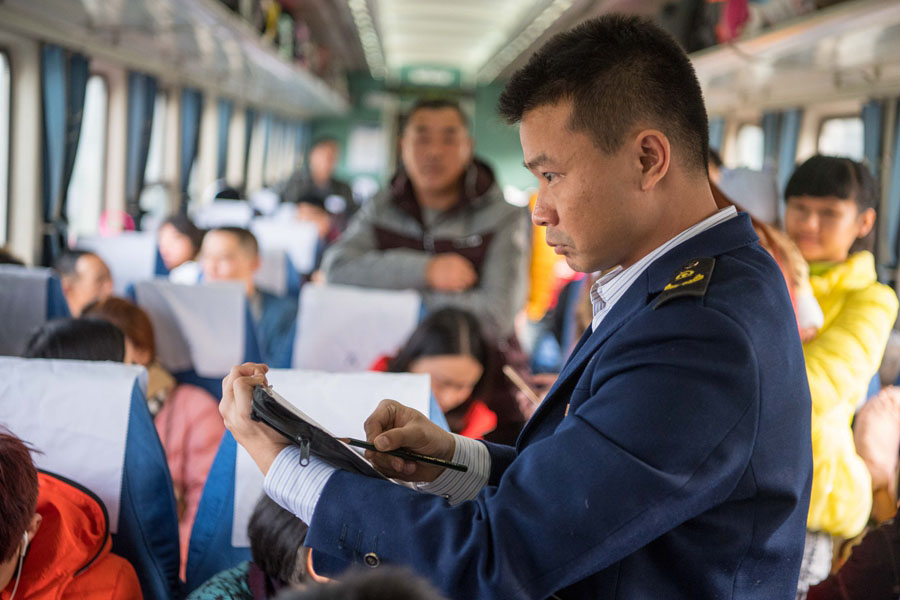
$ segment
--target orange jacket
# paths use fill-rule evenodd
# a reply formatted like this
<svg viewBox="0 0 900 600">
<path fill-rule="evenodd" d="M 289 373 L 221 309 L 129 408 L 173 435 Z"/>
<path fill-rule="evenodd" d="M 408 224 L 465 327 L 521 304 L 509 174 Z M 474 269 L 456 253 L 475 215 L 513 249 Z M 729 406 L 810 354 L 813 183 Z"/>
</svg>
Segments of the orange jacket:
<svg viewBox="0 0 900 600">
<path fill-rule="evenodd" d="M 96 600 L 141 599 L 142 595 L 137 576 L 133 568 L 126 560 L 110 553 L 111 540 L 105 508 L 95 496 L 73 483 L 49 474 L 39 473 L 39 493 L 37 511 L 43 519 L 40 527 L 29 547 L 22 570 L 16 600 L 60 600 L 77 599 Z M 8 600 L 15 582 L 15 576 L 6 589 L 0 592 L 0 600 Z"/>
</svg>

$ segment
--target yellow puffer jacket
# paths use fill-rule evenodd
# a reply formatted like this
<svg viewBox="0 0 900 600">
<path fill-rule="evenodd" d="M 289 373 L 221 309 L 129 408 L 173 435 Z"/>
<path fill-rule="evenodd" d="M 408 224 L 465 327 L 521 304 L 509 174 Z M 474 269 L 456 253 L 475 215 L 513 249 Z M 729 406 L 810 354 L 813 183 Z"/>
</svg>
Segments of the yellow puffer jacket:
<svg viewBox="0 0 900 600">
<path fill-rule="evenodd" d="M 850 425 L 858 402 L 864 398 L 869 382 L 878 369 L 890 332 L 898 314 L 898 299 L 892 289 L 877 282 L 873 255 L 866 251 L 849 256 L 847 261 L 834 265 L 812 264 L 810 279 L 815 296 L 824 313 L 824 325 L 815 339 L 803 344 L 812 402 L 812 443 L 814 470 L 807 528 L 847 538 L 859 534 L 870 515 L 872 496 L 870 475 L 862 459 L 857 455 Z"/>
</svg>

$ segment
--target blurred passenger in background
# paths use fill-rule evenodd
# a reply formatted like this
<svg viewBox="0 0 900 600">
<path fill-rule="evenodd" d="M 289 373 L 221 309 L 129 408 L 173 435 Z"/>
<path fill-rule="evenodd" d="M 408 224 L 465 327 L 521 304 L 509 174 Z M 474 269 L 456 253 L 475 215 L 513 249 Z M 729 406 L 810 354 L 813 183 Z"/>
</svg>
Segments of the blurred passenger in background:
<svg viewBox="0 0 900 600">
<path fill-rule="evenodd" d="M 465 116 L 456 104 L 441 99 L 416 102 L 408 116 L 400 141 L 403 168 L 396 173 L 387 188 L 361 209 L 339 241 L 324 255 L 323 268 L 328 282 L 380 288 L 420 290 L 429 309 L 452 305 L 479 315 L 491 336 L 504 339 L 513 333 L 513 320 L 524 302 L 527 261 L 527 211 L 506 203 L 489 166 L 473 158 L 473 143 Z"/>
<path fill-rule="evenodd" d="M 140 599 L 142 594 L 137 576 L 132 566 L 124 559 L 111 553 L 111 539 L 106 509 L 95 495 L 73 483 L 36 469 L 27 446 L 14 435 L 0 428 L 0 596 L 6 600 L 51 599 L 125 600 Z"/>
<path fill-rule="evenodd" d="M 194 284 L 198 281 L 200 274 L 200 268 L 196 260 L 202 244 L 204 233 L 187 216 L 178 214 L 168 217 L 160 226 L 158 232 L 158 248 L 169 275 L 170 280 L 176 283 Z"/>
<path fill-rule="evenodd" d="M 245 561 L 212 577 L 189 595 L 187 600 L 264 600 L 275 597 L 280 590 L 303 589 L 311 582 L 328 582 L 326 578 L 318 576 L 313 569 L 310 549 L 303 546 L 308 526 L 265 495 L 261 495 L 250 519 L 247 531 L 250 543 L 252 561 Z"/>
<path fill-rule="evenodd" d="M 113 291 L 113 282 L 109 268 L 99 256 L 91 252 L 79 250 L 64 250 L 54 263 L 53 268 L 60 278 L 62 290 L 71 314 L 76 317 L 80 315 L 84 307 L 95 301 L 102 300 L 112 295 Z"/>
<path fill-rule="evenodd" d="M 470 313 L 456 309 L 448 308 L 432 313 L 422 321 L 395 357 L 382 357 L 372 368 L 376 371 L 425 373 L 430 375 L 432 393 L 445 416 L 452 432 L 471 438 L 480 439 L 497 426 L 497 416 L 485 403 L 481 396 L 485 391 L 487 374 L 491 372 L 489 366 L 492 359 L 496 360 L 496 352 L 482 333 L 482 329 L 477 319 Z"/>
<path fill-rule="evenodd" d="M 290 177 L 282 193 L 282 202 L 300 203 L 305 202 L 304 198 L 312 197 L 321 198 L 321 207 L 330 216 L 330 220 L 339 232 L 344 230 L 350 217 L 356 212 L 357 207 L 354 201 L 352 190 L 348 184 L 334 177 L 334 171 L 339 160 L 340 146 L 335 138 L 326 137 L 315 140 L 309 151 L 307 165 L 299 167 Z M 304 220 L 304 212 L 298 209 L 298 217 Z"/>
<path fill-rule="evenodd" d="M 264 361 L 274 368 L 289 368 L 298 307 L 296 298 L 280 297 L 259 288 L 255 285 L 254 278 L 260 264 L 258 241 L 249 230 L 235 227 L 223 227 L 210 230 L 204 238 L 200 255 L 204 281 L 236 281 L 244 285 Z"/>
<path fill-rule="evenodd" d="M 849 538 L 859 534 L 868 520 L 872 504 L 872 481 L 865 464 L 856 452 L 851 424 L 855 410 L 864 397 L 870 380 L 877 371 L 898 311 L 898 300 L 892 289 L 877 282 L 873 255 L 865 249 L 875 224 L 878 196 L 874 179 L 865 166 L 850 159 L 816 155 L 796 169 L 786 187 L 785 230 L 810 264 L 811 282 L 815 296 L 824 313 L 824 324 L 814 339 L 805 342 L 803 348 L 812 402 L 811 430 L 814 468 L 806 545 L 797 596 L 802 598 L 808 586 L 824 579 L 829 573 L 832 555 L 832 536 Z"/>
<path fill-rule="evenodd" d="M 112 297 L 86 307 L 83 315 L 112 323 L 123 332 L 128 355 L 125 362 L 146 367 L 148 371 L 147 401 L 158 434 L 163 446 L 171 475 L 178 509 L 182 577 L 186 564 L 190 535 L 204 486 L 224 432 L 224 425 L 218 411 L 218 401 L 202 388 L 187 384 L 178 384 L 156 359 L 154 333 L 150 319 L 140 307 L 124 299 Z"/>
<path fill-rule="evenodd" d="M 126 362 L 131 357 L 126 354 L 125 336 L 119 328 L 105 321 L 92 318 L 67 318 L 46 322 L 30 339 L 23 354 L 25 358 L 65 359 L 76 360 Z"/>
</svg>

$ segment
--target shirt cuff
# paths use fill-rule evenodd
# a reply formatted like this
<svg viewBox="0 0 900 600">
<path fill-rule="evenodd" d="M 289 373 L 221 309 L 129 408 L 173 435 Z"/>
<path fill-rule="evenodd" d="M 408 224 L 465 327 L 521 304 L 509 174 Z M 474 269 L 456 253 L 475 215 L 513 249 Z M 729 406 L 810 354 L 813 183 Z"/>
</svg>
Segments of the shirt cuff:
<svg viewBox="0 0 900 600">
<path fill-rule="evenodd" d="M 292 513 L 305 523 L 310 524 L 317 503 L 330 477 L 337 469 L 315 456 L 309 456 L 309 465 L 300 466 L 300 449 L 293 445 L 285 448 L 280 452 L 271 466 L 265 478 L 264 489 L 267 495 L 284 509 Z"/>
<path fill-rule="evenodd" d="M 445 497 L 451 505 L 474 499 L 487 483 L 490 474 L 491 460 L 490 455 L 485 445 L 475 440 L 452 433 L 456 442 L 452 462 L 466 465 L 468 470 L 463 472 L 450 469 L 446 469 L 432 482 L 416 484 L 417 490 Z"/>
</svg>

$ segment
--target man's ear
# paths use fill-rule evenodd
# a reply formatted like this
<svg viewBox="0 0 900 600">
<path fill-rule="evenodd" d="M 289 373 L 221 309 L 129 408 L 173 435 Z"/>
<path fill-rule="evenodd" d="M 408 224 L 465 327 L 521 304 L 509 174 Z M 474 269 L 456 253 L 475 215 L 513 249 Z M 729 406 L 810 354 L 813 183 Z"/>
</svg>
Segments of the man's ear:
<svg viewBox="0 0 900 600">
<path fill-rule="evenodd" d="M 640 167 L 640 186 L 642 191 L 651 191 L 667 173 L 670 165 L 671 157 L 671 149 L 668 137 L 659 130 L 644 130 L 637 135 L 634 141 L 634 148 Z"/>
<path fill-rule="evenodd" d="M 864 238 L 871 232 L 874 226 L 876 218 L 876 211 L 872 208 L 868 208 L 859 215 L 858 219 L 860 230 L 859 228 L 858 238 Z"/>
</svg>

